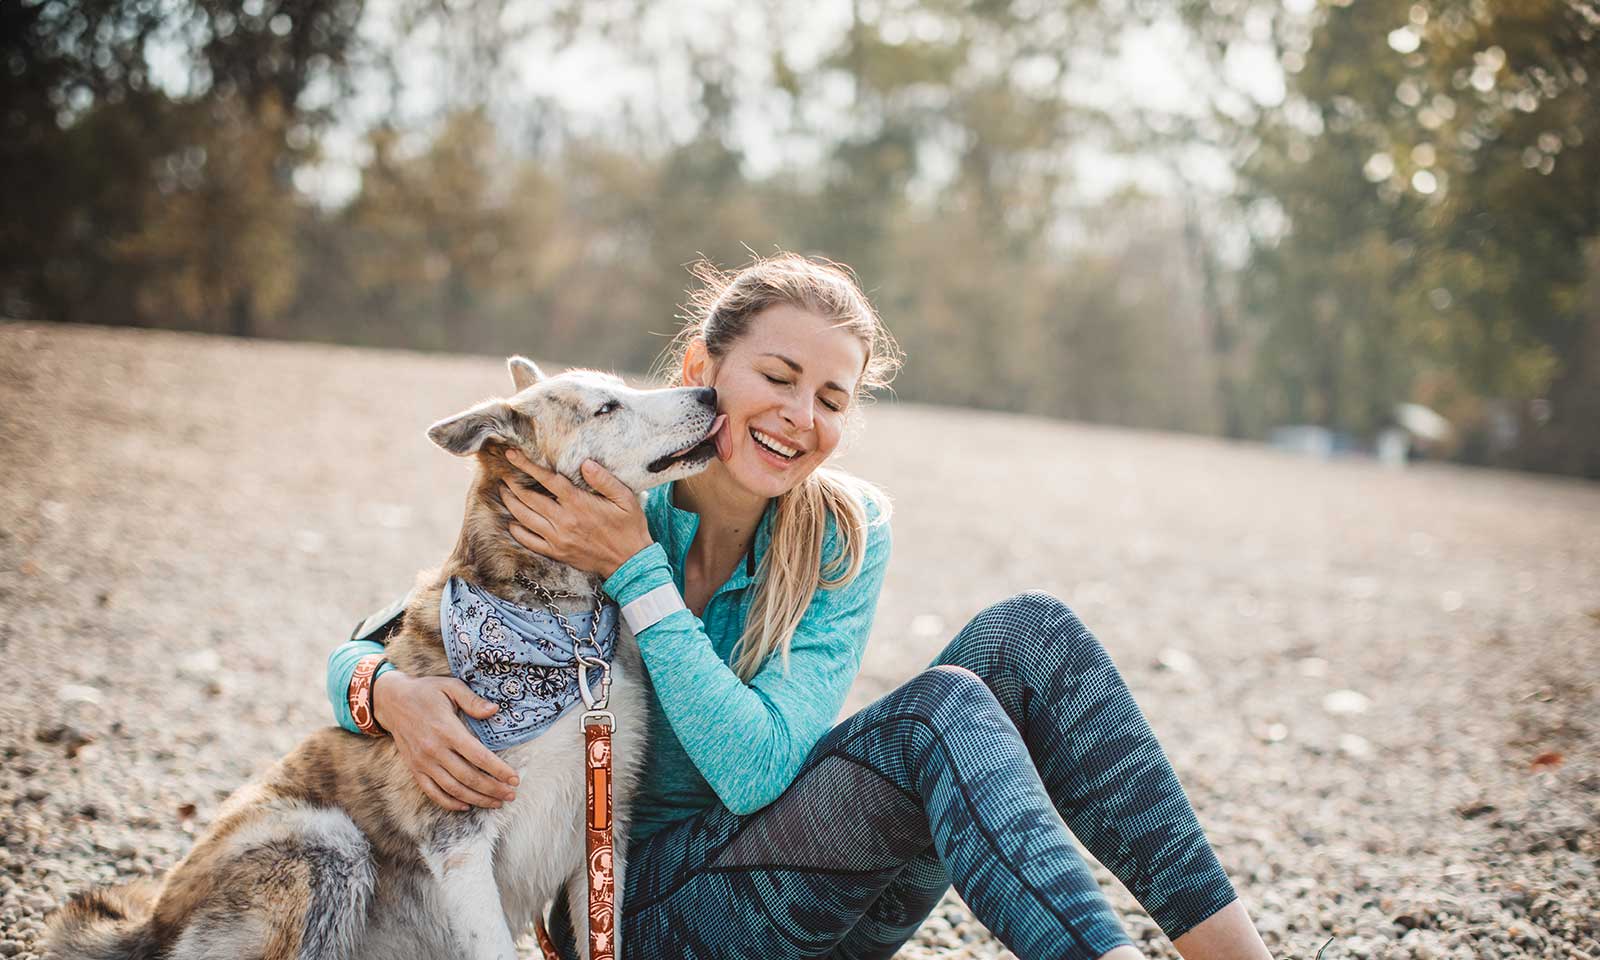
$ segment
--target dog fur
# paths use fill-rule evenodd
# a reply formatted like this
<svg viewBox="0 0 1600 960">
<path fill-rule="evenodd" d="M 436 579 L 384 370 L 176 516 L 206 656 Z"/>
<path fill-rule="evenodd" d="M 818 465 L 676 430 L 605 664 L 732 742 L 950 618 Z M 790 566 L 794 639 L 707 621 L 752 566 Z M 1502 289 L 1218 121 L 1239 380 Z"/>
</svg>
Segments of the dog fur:
<svg viewBox="0 0 1600 960">
<path fill-rule="evenodd" d="M 444 810 L 421 793 L 390 737 L 372 738 L 329 727 L 312 734 L 267 773 L 230 796 L 192 850 L 158 885 L 140 884 L 78 895 L 51 918 L 46 957 L 79 960 L 377 960 L 515 960 L 514 942 L 558 895 L 568 896 L 581 952 L 587 957 L 587 875 L 585 867 L 583 737 L 576 708 L 535 739 L 498 753 L 521 777 L 516 799 L 498 809 Z M 714 423 L 715 394 L 705 389 L 634 390 L 610 374 L 575 370 L 548 379 L 530 361 L 514 356 L 508 363 L 517 392 L 509 399 L 488 401 L 430 427 L 429 438 L 454 454 L 475 457 L 476 467 L 458 542 L 440 570 L 423 573 L 386 653 L 395 666 L 414 676 L 450 676 L 439 624 L 440 591 L 449 577 L 460 576 L 516 603 L 539 609 L 538 599 L 513 579 L 517 570 L 554 590 L 580 594 L 561 603 L 564 613 L 587 612 L 598 584 L 588 575 L 519 548 L 506 533 L 510 518 L 498 496 L 501 481 L 538 486 L 504 459 L 511 445 L 589 490 L 577 468 L 586 457 L 596 459 L 635 491 L 699 472 L 715 453 L 707 433 Z M 646 714 L 643 668 L 635 640 L 621 624 L 612 671 L 615 893 L 620 916 L 629 804 L 644 754 Z"/>
</svg>

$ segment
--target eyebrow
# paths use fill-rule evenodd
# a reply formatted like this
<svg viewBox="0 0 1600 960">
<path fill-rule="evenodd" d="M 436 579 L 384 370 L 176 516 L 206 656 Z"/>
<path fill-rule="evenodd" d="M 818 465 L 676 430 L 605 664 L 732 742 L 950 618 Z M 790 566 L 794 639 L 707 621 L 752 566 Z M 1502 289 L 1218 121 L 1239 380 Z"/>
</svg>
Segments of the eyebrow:
<svg viewBox="0 0 1600 960">
<path fill-rule="evenodd" d="M 768 352 L 760 355 L 766 357 L 773 357 L 783 362 L 795 373 L 800 375 L 804 372 L 802 366 L 791 358 L 781 354 Z M 831 380 L 825 383 L 823 387 L 843 393 L 849 394 L 848 390 Z"/>
</svg>

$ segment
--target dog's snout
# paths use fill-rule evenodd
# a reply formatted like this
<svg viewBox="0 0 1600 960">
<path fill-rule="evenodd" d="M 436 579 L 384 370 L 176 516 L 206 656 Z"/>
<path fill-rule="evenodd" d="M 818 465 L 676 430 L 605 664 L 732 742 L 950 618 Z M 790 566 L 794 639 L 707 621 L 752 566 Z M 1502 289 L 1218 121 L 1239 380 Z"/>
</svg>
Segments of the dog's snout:
<svg viewBox="0 0 1600 960">
<path fill-rule="evenodd" d="M 715 389 L 708 387 L 700 388 L 696 395 L 696 399 L 703 404 L 714 409 L 716 408 L 717 396 Z"/>
</svg>

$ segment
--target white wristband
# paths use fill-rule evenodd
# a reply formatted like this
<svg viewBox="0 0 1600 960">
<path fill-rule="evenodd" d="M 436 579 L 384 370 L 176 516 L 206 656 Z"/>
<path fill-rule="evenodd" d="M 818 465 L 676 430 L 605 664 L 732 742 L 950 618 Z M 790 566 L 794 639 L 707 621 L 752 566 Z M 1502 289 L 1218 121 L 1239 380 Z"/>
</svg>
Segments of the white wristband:
<svg viewBox="0 0 1600 960">
<path fill-rule="evenodd" d="M 668 583 L 653 589 L 631 602 L 621 607 L 621 616 L 635 636 L 677 610 L 687 608 L 675 585 Z"/>
</svg>

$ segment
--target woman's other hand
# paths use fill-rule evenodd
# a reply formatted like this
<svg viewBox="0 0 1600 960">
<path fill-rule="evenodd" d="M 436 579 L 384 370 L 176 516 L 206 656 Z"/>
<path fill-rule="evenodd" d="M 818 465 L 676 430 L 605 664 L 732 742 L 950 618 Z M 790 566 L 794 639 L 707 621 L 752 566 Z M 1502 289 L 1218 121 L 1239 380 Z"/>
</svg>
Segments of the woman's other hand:
<svg viewBox="0 0 1600 960">
<path fill-rule="evenodd" d="M 515 541 L 525 548 L 578 569 L 609 578 L 624 562 L 652 542 L 646 518 L 636 494 L 596 461 L 588 460 L 582 466 L 583 478 L 597 491 L 593 494 L 581 490 L 559 473 L 536 465 L 516 450 L 507 450 L 507 461 L 539 482 L 554 497 L 502 483 L 501 499 L 514 518 L 508 530 Z"/>
<path fill-rule="evenodd" d="M 472 693 L 466 683 L 451 677 L 412 677 L 396 669 L 382 673 L 375 681 L 372 694 L 375 718 L 391 735 L 419 787 L 438 806 L 462 812 L 473 806 L 496 808 L 513 799 L 518 778 L 514 770 L 474 737 L 456 713 L 457 709 L 482 720 L 497 712 L 498 706 Z"/>
</svg>

